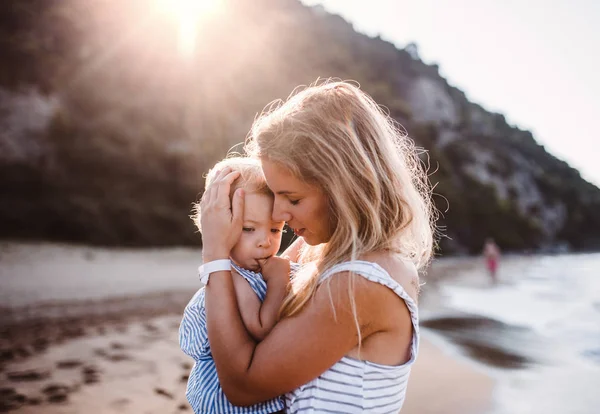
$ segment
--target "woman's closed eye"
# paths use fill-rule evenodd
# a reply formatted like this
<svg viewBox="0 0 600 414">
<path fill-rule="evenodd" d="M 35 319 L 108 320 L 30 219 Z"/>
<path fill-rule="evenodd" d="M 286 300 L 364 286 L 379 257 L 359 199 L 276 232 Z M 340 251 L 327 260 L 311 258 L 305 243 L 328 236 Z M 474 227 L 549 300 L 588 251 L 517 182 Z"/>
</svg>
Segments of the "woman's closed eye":
<svg viewBox="0 0 600 414">
<path fill-rule="evenodd" d="M 247 232 L 253 232 L 255 229 L 252 227 L 244 227 L 243 226 L 242 231 Z"/>
<path fill-rule="evenodd" d="M 296 200 L 289 199 L 290 204 L 296 206 L 294 205 L 298 205 L 300 201 L 300 199 L 296 199 Z"/>
</svg>

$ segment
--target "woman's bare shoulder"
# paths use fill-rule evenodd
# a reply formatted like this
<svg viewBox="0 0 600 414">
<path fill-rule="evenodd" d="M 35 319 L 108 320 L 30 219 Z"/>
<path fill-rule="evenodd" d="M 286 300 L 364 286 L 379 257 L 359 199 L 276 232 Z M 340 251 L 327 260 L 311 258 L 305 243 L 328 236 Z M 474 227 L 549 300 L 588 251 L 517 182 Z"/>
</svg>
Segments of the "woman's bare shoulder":
<svg viewBox="0 0 600 414">
<path fill-rule="evenodd" d="M 419 289 L 419 276 L 417 268 L 412 262 L 398 254 L 387 251 L 380 251 L 378 252 L 371 252 L 360 257 L 359 259 L 376 263 L 384 269 L 393 279 L 397 281 L 412 298 L 416 301 L 418 297 Z"/>
</svg>

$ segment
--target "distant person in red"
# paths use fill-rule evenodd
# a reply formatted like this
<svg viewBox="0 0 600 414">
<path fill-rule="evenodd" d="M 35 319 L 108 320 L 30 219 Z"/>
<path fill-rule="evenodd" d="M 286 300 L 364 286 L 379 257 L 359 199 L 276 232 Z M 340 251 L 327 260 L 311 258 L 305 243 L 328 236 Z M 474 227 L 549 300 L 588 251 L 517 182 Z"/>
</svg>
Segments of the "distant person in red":
<svg viewBox="0 0 600 414">
<path fill-rule="evenodd" d="M 497 283 L 497 272 L 498 264 L 500 256 L 500 250 L 498 246 L 492 238 L 488 238 L 485 242 L 483 253 L 486 260 L 486 265 L 491 278 L 493 283 Z"/>
</svg>

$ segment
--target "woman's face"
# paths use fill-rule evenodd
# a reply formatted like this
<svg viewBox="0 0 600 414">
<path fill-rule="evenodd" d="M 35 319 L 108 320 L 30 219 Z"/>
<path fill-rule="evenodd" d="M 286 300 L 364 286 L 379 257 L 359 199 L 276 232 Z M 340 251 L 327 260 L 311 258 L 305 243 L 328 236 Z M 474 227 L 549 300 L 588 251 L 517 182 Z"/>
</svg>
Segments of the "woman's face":
<svg viewBox="0 0 600 414">
<path fill-rule="evenodd" d="M 318 187 L 308 184 L 295 177 L 285 168 L 267 159 L 261 158 L 262 168 L 268 185 L 275 195 L 273 210 L 273 221 L 285 221 L 289 227 L 293 229 L 295 234 L 303 238 L 308 245 L 317 245 L 329 241 L 332 232 L 327 197 Z"/>
</svg>

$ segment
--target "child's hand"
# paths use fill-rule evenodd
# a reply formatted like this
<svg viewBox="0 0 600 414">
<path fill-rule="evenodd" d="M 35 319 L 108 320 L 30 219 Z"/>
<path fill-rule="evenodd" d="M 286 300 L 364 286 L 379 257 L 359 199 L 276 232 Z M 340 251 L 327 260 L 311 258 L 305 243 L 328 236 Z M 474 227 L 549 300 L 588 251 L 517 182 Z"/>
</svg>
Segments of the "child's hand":
<svg viewBox="0 0 600 414">
<path fill-rule="evenodd" d="M 261 273 L 264 279 L 267 283 L 270 279 L 277 278 L 281 278 L 286 280 L 286 282 L 289 281 L 290 269 L 290 259 L 284 258 L 277 256 L 273 256 L 266 260 L 260 262 L 261 268 Z"/>
</svg>

